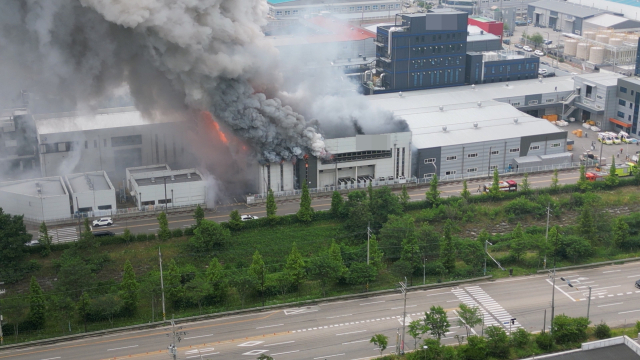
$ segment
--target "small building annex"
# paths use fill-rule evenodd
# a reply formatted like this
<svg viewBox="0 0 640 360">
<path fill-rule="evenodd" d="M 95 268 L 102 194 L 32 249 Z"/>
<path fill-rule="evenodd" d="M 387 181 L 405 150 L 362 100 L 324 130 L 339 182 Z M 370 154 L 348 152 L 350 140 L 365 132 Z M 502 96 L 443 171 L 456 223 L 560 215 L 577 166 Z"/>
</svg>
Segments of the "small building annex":
<svg viewBox="0 0 640 360">
<path fill-rule="evenodd" d="M 204 204 L 206 197 L 206 185 L 203 175 L 196 169 L 166 170 L 158 170 L 148 166 L 146 171 L 137 172 L 136 169 L 127 169 L 128 183 L 131 187 L 129 190 L 131 195 L 136 198 L 137 207 L 148 206 L 174 207 Z"/>
<path fill-rule="evenodd" d="M 24 215 L 25 219 L 36 222 L 53 220 L 63 218 L 68 218 L 70 214 L 69 194 L 62 177 L 57 176 L 44 178 L 14 181 L 0 183 L 0 207 L 6 213 L 14 215 Z"/>
<path fill-rule="evenodd" d="M 92 172 L 77 174 L 71 174 L 64 177 L 66 183 L 71 197 L 74 213 L 94 212 L 94 216 L 101 216 L 110 215 L 116 212 L 116 200 L 115 189 L 112 184 L 105 171 Z"/>
</svg>

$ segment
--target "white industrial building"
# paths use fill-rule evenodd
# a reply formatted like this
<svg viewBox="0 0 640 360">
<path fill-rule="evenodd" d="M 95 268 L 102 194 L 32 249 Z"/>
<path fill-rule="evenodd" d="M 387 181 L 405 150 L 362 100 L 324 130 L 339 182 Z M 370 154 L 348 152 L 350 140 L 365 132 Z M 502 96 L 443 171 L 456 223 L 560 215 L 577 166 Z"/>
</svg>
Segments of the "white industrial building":
<svg viewBox="0 0 640 360">
<path fill-rule="evenodd" d="M 70 214 L 69 194 L 61 176 L 43 178 L 0 183 L 0 206 L 5 213 L 16 215 L 24 215 L 26 220 L 37 221 L 46 221 L 64 218 L 68 218 Z"/>
<path fill-rule="evenodd" d="M 182 133 L 184 134 L 184 121 L 170 116 L 164 116 L 153 120 L 145 119 L 141 113 L 132 108 L 101 109 L 97 114 L 84 115 L 74 114 L 51 114 L 35 116 L 40 155 L 41 172 L 43 176 L 62 175 L 104 170 L 118 185 L 125 176 L 125 169 L 129 167 L 165 163 L 175 164 L 184 152 Z"/>
<path fill-rule="evenodd" d="M 65 180 L 71 197 L 74 213 L 80 213 L 93 212 L 99 214 L 98 216 L 109 215 L 116 212 L 116 198 L 115 189 L 112 184 L 105 171 L 98 171 L 86 173 L 66 175 Z"/>
<path fill-rule="evenodd" d="M 141 169 L 127 169 L 127 175 L 130 177 L 128 182 L 131 186 L 130 190 L 131 196 L 135 197 L 138 207 L 159 205 L 163 207 L 173 207 L 195 205 L 204 203 L 206 198 L 206 184 L 203 176 L 197 169 L 167 170 L 155 170 L 152 168 L 146 168 L 150 171 L 143 171 L 137 172 Z"/>
</svg>

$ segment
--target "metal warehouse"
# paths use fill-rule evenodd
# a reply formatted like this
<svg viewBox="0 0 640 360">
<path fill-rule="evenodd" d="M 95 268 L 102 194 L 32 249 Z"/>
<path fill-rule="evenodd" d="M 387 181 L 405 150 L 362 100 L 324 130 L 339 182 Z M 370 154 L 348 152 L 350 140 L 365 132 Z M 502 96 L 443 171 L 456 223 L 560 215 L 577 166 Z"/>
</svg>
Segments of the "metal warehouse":
<svg viewBox="0 0 640 360">
<path fill-rule="evenodd" d="M 169 208 L 174 207 L 195 205 L 204 203 L 206 196 L 206 184 L 203 176 L 197 169 L 167 170 L 156 170 L 151 167 L 150 171 L 135 172 L 136 169 L 127 169 L 129 179 L 131 196 L 135 197 L 138 207 L 159 205 L 164 208 L 165 206 Z"/>
<path fill-rule="evenodd" d="M 72 174 L 65 176 L 65 180 L 68 187 L 75 213 L 93 212 L 92 216 L 101 216 L 110 215 L 116 212 L 116 200 L 115 189 L 105 171 L 97 171 L 79 174 Z"/>
<path fill-rule="evenodd" d="M 23 180 L 0 183 L 0 207 L 6 213 L 14 215 L 24 215 L 25 219 L 38 222 L 52 220 L 69 217 L 70 211 L 69 194 L 63 181 L 62 177 L 48 177 L 37 179 Z"/>
</svg>

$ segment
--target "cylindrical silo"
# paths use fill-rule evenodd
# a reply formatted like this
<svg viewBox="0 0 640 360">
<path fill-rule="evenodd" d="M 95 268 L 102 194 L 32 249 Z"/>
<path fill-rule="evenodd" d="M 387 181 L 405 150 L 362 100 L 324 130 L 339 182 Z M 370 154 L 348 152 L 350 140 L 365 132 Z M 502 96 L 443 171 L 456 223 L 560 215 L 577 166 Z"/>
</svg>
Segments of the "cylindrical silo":
<svg viewBox="0 0 640 360">
<path fill-rule="evenodd" d="M 583 33 L 584 37 L 588 39 L 595 40 L 596 34 L 596 33 L 591 31 L 587 31 Z"/>
<path fill-rule="evenodd" d="M 602 64 L 604 61 L 604 48 L 602 47 L 591 47 L 589 53 L 589 62 L 596 64 Z"/>
<path fill-rule="evenodd" d="M 590 45 L 587 43 L 577 43 L 576 57 L 580 59 L 585 60 L 588 58 Z"/>
<path fill-rule="evenodd" d="M 601 34 L 597 35 L 595 40 L 601 43 L 608 44 L 609 42 L 609 36 L 607 35 L 606 35 Z"/>
<path fill-rule="evenodd" d="M 627 42 L 632 43 L 637 43 L 638 41 L 638 36 L 636 35 L 630 34 L 625 37 Z"/>
<path fill-rule="evenodd" d="M 569 39 L 565 41 L 564 53 L 569 56 L 576 56 L 576 52 L 578 41 L 573 39 Z"/>
<path fill-rule="evenodd" d="M 609 40 L 609 44 L 617 47 L 622 45 L 623 41 L 621 39 L 617 38 L 610 38 Z"/>
</svg>

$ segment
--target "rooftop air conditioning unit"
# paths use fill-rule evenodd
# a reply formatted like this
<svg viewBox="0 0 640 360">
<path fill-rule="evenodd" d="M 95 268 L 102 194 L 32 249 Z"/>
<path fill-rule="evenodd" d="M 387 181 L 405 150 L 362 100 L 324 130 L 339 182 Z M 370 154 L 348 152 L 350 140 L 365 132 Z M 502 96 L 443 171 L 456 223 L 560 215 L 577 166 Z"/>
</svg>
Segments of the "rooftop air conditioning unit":
<svg viewBox="0 0 640 360">
<path fill-rule="evenodd" d="M 444 132 L 448 131 L 447 130 L 447 126 L 442 126 L 443 133 Z"/>
<path fill-rule="evenodd" d="M 152 183 L 155 183 L 155 177 L 151 177 L 150 180 Z"/>
<path fill-rule="evenodd" d="M 175 181 L 175 176 L 173 175 L 171 175 L 171 180 L 174 181 Z"/>
<path fill-rule="evenodd" d="M 479 107 L 483 106 L 482 105 L 482 104 L 479 100 L 477 103 L 478 108 Z"/>
<path fill-rule="evenodd" d="M 515 125 L 516 124 L 518 123 L 518 118 L 514 118 L 513 120 Z"/>
<path fill-rule="evenodd" d="M 442 111 L 444 111 L 444 106 L 439 106 L 439 110 Z"/>
<path fill-rule="evenodd" d="M 474 128 L 478 128 L 478 123 L 476 122 L 473 123 Z"/>
<path fill-rule="evenodd" d="M 191 173 L 188 173 L 187 176 L 188 179 L 191 179 Z"/>
</svg>

